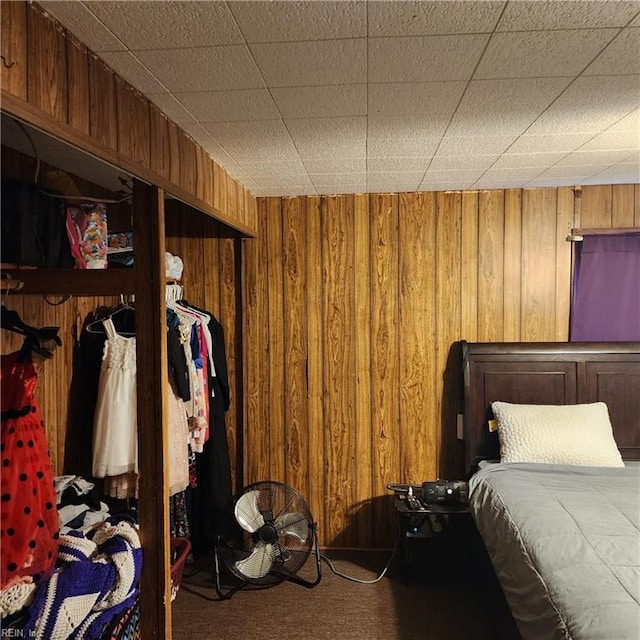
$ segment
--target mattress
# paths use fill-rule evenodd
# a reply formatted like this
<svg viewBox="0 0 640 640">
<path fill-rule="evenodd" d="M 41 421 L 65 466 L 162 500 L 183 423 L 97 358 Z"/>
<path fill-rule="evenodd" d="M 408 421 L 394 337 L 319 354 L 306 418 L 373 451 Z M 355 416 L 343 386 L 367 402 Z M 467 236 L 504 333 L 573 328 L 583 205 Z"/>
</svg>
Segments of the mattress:
<svg viewBox="0 0 640 640">
<path fill-rule="evenodd" d="M 486 464 L 469 480 L 470 508 L 524 640 L 639 640 L 640 634 L 640 463 L 626 462 L 625 468 L 609 468 L 516 463 L 512 464 Z"/>
</svg>

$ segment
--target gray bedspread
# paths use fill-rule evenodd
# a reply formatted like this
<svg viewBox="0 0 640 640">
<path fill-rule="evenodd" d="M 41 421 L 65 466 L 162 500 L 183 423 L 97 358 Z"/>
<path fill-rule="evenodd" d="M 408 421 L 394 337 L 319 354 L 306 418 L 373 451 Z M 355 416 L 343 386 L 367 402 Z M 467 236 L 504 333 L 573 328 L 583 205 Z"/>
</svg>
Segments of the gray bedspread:
<svg viewBox="0 0 640 640">
<path fill-rule="evenodd" d="M 470 508 L 524 640 L 640 640 L 640 463 L 627 462 L 625 468 L 603 468 L 538 464 L 487 464 L 470 479 Z"/>
</svg>

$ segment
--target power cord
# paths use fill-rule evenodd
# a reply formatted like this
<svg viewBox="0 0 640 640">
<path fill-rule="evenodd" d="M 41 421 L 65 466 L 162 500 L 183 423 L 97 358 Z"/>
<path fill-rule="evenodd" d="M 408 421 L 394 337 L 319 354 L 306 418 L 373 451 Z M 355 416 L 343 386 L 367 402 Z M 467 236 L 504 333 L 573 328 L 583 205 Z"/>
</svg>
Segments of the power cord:
<svg viewBox="0 0 640 640">
<path fill-rule="evenodd" d="M 320 559 L 326 563 L 334 574 L 342 578 L 361 584 L 372 584 L 376 583 L 383 578 L 390 566 L 398 550 L 401 536 L 399 531 L 396 540 L 390 556 L 383 570 L 376 578 L 368 580 L 357 578 L 343 573 L 337 570 L 331 560 L 323 554 L 320 554 Z"/>
</svg>

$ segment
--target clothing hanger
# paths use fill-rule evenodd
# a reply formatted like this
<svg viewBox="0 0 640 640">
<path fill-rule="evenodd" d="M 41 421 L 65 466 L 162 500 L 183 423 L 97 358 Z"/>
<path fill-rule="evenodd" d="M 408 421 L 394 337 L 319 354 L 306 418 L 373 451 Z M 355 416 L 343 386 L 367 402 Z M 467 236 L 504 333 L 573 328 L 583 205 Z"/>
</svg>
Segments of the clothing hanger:
<svg viewBox="0 0 640 640">
<path fill-rule="evenodd" d="M 9 309 L 2 304 L 0 319 L 0 328 L 11 331 L 26 336 L 19 353 L 18 360 L 23 361 L 30 353 L 35 353 L 47 359 L 53 357 L 53 352 L 47 347 L 43 343 L 53 340 L 58 346 L 62 346 L 62 341 L 58 335 L 59 327 L 51 326 L 39 328 L 28 325 L 22 320 L 17 312 Z"/>
<path fill-rule="evenodd" d="M 103 335 L 105 334 L 104 325 L 104 321 L 112 319 L 119 314 L 125 311 L 135 311 L 135 307 L 129 302 L 125 301 L 123 296 L 121 294 L 121 301 L 118 307 L 110 313 L 87 324 L 85 328 L 86 332 L 90 333 Z M 124 337 L 131 337 L 135 336 L 135 333 L 120 331 L 117 332 Z"/>
</svg>

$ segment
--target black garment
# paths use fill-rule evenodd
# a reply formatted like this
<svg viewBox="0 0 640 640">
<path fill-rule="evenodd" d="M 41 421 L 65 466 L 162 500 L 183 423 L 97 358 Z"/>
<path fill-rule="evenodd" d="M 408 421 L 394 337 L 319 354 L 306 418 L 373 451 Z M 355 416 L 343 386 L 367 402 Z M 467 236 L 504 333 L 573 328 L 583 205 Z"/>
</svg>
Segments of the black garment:
<svg viewBox="0 0 640 640">
<path fill-rule="evenodd" d="M 230 405 L 230 393 L 223 327 L 210 312 L 191 305 L 186 301 L 182 301 L 183 306 L 191 308 L 198 312 L 208 314 L 212 318 L 207 325 L 212 339 L 212 356 L 216 375 L 212 376 L 209 370 L 208 382 L 211 395 L 209 407 L 209 437 L 203 447 L 203 452 L 196 454 L 197 487 L 188 489 L 189 515 L 192 537 L 191 542 L 195 554 L 210 552 L 218 536 L 236 536 L 237 528 L 233 514 L 233 501 L 230 459 L 225 420 L 225 413 Z"/>
</svg>

